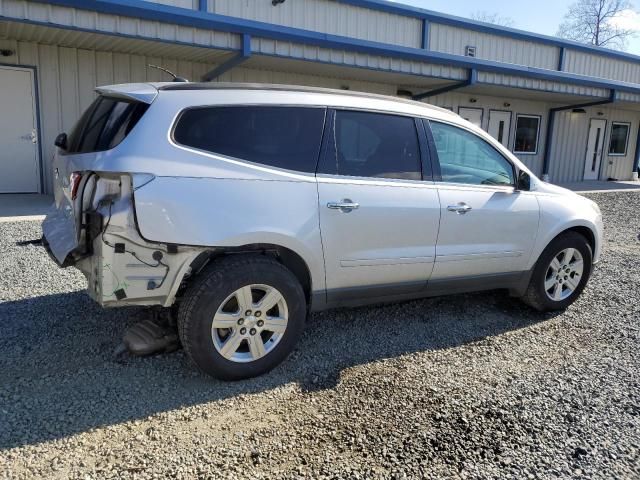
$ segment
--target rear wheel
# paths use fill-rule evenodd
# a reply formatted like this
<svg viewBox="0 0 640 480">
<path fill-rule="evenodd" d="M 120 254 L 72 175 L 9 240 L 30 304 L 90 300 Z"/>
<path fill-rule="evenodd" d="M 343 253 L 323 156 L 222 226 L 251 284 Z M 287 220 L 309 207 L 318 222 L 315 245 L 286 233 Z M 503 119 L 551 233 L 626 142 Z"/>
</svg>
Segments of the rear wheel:
<svg viewBox="0 0 640 480">
<path fill-rule="evenodd" d="M 188 355 L 202 371 L 217 378 L 228 380 L 236 380 L 257 376 L 270 370 L 282 362 L 294 347 L 303 330 L 306 314 L 306 304 L 304 292 L 296 277 L 285 267 L 273 258 L 262 256 L 236 257 L 230 256 L 212 264 L 187 291 L 180 309 L 178 321 L 180 338 Z"/>
<path fill-rule="evenodd" d="M 581 235 L 575 232 L 567 232 L 553 240 L 540 257 L 536 265 L 529 285 L 523 301 L 532 307 L 540 311 L 551 311 L 565 309 L 577 299 L 584 289 L 590 276 L 592 268 L 592 250 L 587 240 Z"/>
</svg>

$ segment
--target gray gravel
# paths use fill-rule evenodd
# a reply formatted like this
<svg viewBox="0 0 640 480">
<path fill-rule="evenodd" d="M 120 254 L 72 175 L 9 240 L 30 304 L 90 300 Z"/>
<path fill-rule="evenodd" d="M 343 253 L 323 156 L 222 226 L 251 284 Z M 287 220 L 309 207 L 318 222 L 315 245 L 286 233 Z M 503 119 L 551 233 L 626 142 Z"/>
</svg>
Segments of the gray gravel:
<svg viewBox="0 0 640 480">
<path fill-rule="evenodd" d="M 133 323 L 139 309 L 101 310 L 83 293 L 84 280 L 74 269 L 59 271 L 38 246 L 15 247 L 15 241 L 39 237 L 39 224 L 31 222 L 0 224 L 0 478 L 453 478 L 640 478 L 640 219 L 640 193 L 591 194 L 601 204 L 608 228 L 605 255 L 582 299 L 560 315 L 538 315 L 501 292 L 433 299 L 398 305 L 314 314 L 302 342 L 289 360 L 269 375 L 246 382 L 221 383 L 194 371 L 182 352 L 140 360 L 114 355 L 124 329 Z"/>
</svg>

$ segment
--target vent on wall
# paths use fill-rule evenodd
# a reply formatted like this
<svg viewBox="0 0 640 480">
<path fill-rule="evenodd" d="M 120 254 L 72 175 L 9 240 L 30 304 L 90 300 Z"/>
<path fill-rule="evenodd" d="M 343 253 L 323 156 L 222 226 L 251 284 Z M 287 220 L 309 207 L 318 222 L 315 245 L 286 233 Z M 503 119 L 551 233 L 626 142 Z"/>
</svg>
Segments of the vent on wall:
<svg viewBox="0 0 640 480">
<path fill-rule="evenodd" d="M 474 46 L 466 46 L 465 49 L 465 56 L 474 57 L 476 57 L 476 47 Z"/>
</svg>

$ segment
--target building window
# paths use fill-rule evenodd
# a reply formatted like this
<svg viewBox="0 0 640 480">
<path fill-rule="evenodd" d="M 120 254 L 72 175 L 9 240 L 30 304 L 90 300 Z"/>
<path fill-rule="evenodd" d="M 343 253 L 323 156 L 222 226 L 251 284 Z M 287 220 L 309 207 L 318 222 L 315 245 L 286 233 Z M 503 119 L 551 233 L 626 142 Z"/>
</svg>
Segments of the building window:
<svg viewBox="0 0 640 480">
<path fill-rule="evenodd" d="M 614 156 L 624 156 L 627 154 L 627 150 L 630 127 L 630 123 L 614 122 L 613 121 L 611 133 L 609 151 L 609 155 Z"/>
<path fill-rule="evenodd" d="M 521 154 L 537 154 L 540 125 L 540 116 L 530 115 L 518 115 L 517 117 L 515 141 L 514 146 L 514 153 Z"/>
</svg>

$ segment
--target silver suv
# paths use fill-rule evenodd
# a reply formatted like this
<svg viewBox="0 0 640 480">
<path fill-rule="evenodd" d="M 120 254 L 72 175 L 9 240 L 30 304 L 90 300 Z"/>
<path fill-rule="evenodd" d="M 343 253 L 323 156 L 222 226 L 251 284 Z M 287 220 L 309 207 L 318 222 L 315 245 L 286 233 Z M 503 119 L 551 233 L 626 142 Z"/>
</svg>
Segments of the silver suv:
<svg viewBox="0 0 640 480">
<path fill-rule="evenodd" d="M 59 135 L 54 163 L 56 207 L 43 223 L 45 247 L 61 266 L 75 266 L 87 276 L 89 294 L 102 306 L 145 305 L 176 306 L 179 337 L 190 358 L 205 372 L 223 379 L 242 379 L 266 372 L 284 360 L 300 337 L 308 312 L 337 307 L 415 299 L 430 296 L 491 289 L 506 289 L 538 310 L 564 309 L 579 297 L 601 252 L 603 225 L 596 203 L 536 178 L 525 165 L 489 135 L 449 111 L 418 103 L 380 96 L 300 87 L 225 84 L 160 83 L 117 85 L 98 89 L 99 95 L 69 134 Z"/>
</svg>

